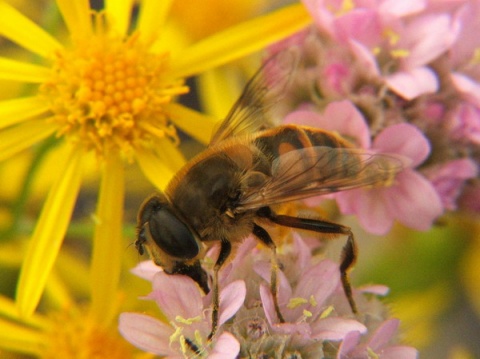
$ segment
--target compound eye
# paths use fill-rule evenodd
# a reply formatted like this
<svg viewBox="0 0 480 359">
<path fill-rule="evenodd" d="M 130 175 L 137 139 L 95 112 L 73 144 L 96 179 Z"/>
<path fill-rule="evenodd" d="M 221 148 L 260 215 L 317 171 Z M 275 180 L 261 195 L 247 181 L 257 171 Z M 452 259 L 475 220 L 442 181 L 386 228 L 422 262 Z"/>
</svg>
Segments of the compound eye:
<svg viewBox="0 0 480 359">
<path fill-rule="evenodd" d="M 191 259 L 197 256 L 200 250 L 198 244 L 189 228 L 165 207 L 159 209 L 152 214 L 148 222 L 150 233 L 153 240 L 165 253 L 178 258 L 187 259 Z"/>
</svg>

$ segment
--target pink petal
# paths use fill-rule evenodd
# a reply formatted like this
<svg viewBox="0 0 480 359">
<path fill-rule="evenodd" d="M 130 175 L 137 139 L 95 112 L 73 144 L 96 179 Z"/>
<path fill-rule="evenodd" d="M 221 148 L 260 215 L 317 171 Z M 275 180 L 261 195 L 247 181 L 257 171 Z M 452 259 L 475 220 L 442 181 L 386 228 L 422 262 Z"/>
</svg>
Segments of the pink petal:
<svg viewBox="0 0 480 359">
<path fill-rule="evenodd" d="M 327 318 L 318 321 L 312 324 L 312 337 L 319 340 L 331 340 L 336 341 L 343 340 L 347 334 L 353 331 L 356 331 L 362 333 L 366 333 L 367 329 L 364 325 L 357 321 L 349 319 L 339 318 Z"/>
<path fill-rule="evenodd" d="M 246 293 L 246 288 L 244 280 L 238 280 L 231 283 L 224 288 L 223 289 L 220 294 L 220 308 L 219 325 L 221 325 L 226 321 L 232 317 L 240 308 L 243 304 L 245 299 Z"/>
<path fill-rule="evenodd" d="M 410 56 L 406 59 L 405 63 L 407 67 L 412 68 L 425 65 L 432 61 L 449 49 L 458 35 L 459 29 L 455 25 L 450 15 L 444 13 L 442 14 L 435 14 L 418 17 L 412 20 L 408 25 L 408 27 L 402 37 L 405 38 L 406 48 L 410 49 Z"/>
<path fill-rule="evenodd" d="M 300 270 L 298 271 L 302 271 L 309 265 L 311 258 L 311 251 L 310 249 L 302 239 L 300 235 L 298 233 L 294 232 L 293 234 L 294 242 L 295 253 L 297 253 L 296 267 Z"/>
<path fill-rule="evenodd" d="M 309 298 L 313 296 L 317 303 L 316 309 L 320 311 L 323 304 L 330 295 L 332 295 L 340 282 L 340 272 L 337 264 L 330 260 L 326 259 L 310 268 L 304 273 L 302 275 L 293 294 L 294 297 Z M 297 309 L 301 311 L 302 307 Z M 312 311 L 313 307 L 308 309 Z"/>
<path fill-rule="evenodd" d="M 298 110 L 288 114 L 284 119 L 283 124 L 291 124 L 302 125 L 320 128 L 322 127 L 323 118 L 320 114 L 309 110 Z"/>
<path fill-rule="evenodd" d="M 426 159 L 430 152 L 430 145 L 428 140 L 418 128 L 410 124 L 404 123 L 388 126 L 376 137 L 373 144 L 373 148 L 381 152 L 402 155 L 412 160 L 411 166 L 415 167 L 422 163 Z"/>
<path fill-rule="evenodd" d="M 407 100 L 412 100 L 417 97 L 424 94 L 433 93 L 437 91 L 439 87 L 438 79 L 434 72 L 430 68 L 424 67 L 418 67 L 396 72 L 390 75 L 386 76 L 385 80 L 389 88 L 400 96 Z"/>
<path fill-rule="evenodd" d="M 209 359 L 236 359 L 240 351 L 240 345 L 237 339 L 231 334 L 227 332 L 223 332 L 216 340 L 214 348 L 211 352 L 207 357 Z"/>
<path fill-rule="evenodd" d="M 173 332 L 173 328 L 149 316 L 135 313 L 121 313 L 119 317 L 119 330 L 123 337 L 137 347 L 143 350 L 160 355 L 176 354 L 169 345 L 169 339 Z"/>
<path fill-rule="evenodd" d="M 387 295 L 389 291 L 389 287 L 384 285 L 367 285 L 369 286 L 365 286 L 357 288 L 357 290 L 363 293 L 376 294 L 374 295 L 381 296 L 385 296 Z"/>
<path fill-rule="evenodd" d="M 397 175 L 397 184 L 388 189 L 390 199 L 386 204 L 388 207 L 388 212 L 394 214 L 399 221 L 408 227 L 419 230 L 428 230 L 431 226 L 433 222 L 443 211 L 442 203 L 437 193 L 430 182 L 422 176 L 414 171 L 408 169 Z"/>
<path fill-rule="evenodd" d="M 192 318 L 203 314 L 203 305 L 200 290 L 195 282 L 189 277 L 181 275 L 169 275 L 164 272 L 160 272 L 155 275 L 153 283 L 153 291 L 148 297 L 155 300 L 159 307 L 169 320 L 173 320 L 176 316 L 180 315 L 184 318 Z"/>
<path fill-rule="evenodd" d="M 351 39 L 349 42 L 351 49 L 356 56 L 357 57 L 357 61 L 362 68 L 366 73 L 369 73 L 374 76 L 379 77 L 381 73 L 376 59 L 372 52 L 365 46 L 357 41 Z"/>
<path fill-rule="evenodd" d="M 387 344 L 397 331 L 400 321 L 397 319 L 389 319 L 382 323 L 380 327 L 378 327 L 369 340 L 368 345 L 373 351 L 377 351 Z"/>
<path fill-rule="evenodd" d="M 466 180 L 475 177 L 478 171 L 475 162 L 469 159 L 457 159 L 428 170 L 426 174 L 437 192 L 441 198 L 443 207 L 449 210 L 455 210 L 457 207 L 456 202 Z"/>
<path fill-rule="evenodd" d="M 478 36 L 480 32 L 480 23 L 478 19 L 480 15 L 480 4 L 476 1 L 470 1 L 465 3 L 455 15 L 456 16 L 455 21 L 461 28 L 460 33 L 449 52 L 449 56 L 453 68 L 461 68 L 473 60 L 475 51 L 480 43 Z"/>
<path fill-rule="evenodd" d="M 425 9 L 426 5 L 426 0 L 404 0 L 400 1 L 396 0 L 385 0 L 380 3 L 379 8 L 380 12 L 389 14 L 394 15 L 397 17 L 401 17 L 417 13 Z"/>
<path fill-rule="evenodd" d="M 154 264 L 155 263 L 151 260 L 147 260 L 139 263 L 131 270 L 132 273 L 139 277 L 147 280 L 151 282 L 152 282 L 154 277 L 156 273 L 157 273 L 164 270 L 162 268 Z"/>
<path fill-rule="evenodd" d="M 266 286 L 262 284 L 259 289 L 260 289 L 260 295 L 264 312 L 268 322 L 272 327 L 276 322 L 277 324 L 279 321 L 276 314 L 274 305 L 273 301 L 273 297 L 269 288 Z"/>
<path fill-rule="evenodd" d="M 389 199 L 387 188 L 376 188 L 374 189 L 358 189 L 342 192 L 337 195 L 337 202 L 342 213 L 347 214 L 355 214 L 364 229 L 365 229 L 370 233 L 380 235 L 386 234 L 393 224 L 395 218 L 388 210 L 388 208 L 385 202 Z"/>
<path fill-rule="evenodd" d="M 342 342 L 339 347 L 339 349 L 337 353 L 337 359 L 343 359 L 357 346 L 360 341 L 361 335 L 361 333 L 357 331 L 353 331 L 348 333 L 347 334 Z"/>
<path fill-rule="evenodd" d="M 332 131 L 337 132 L 346 137 L 356 139 L 359 147 L 366 148 L 370 148 L 370 133 L 369 128 L 362 114 L 353 103 L 347 100 L 331 102 L 326 108 L 323 114 L 323 118 L 318 127 L 322 128 L 328 131 Z"/>
<path fill-rule="evenodd" d="M 381 40 L 382 34 L 382 20 L 379 15 L 378 11 L 364 8 L 357 8 L 339 17 L 335 21 L 335 26 L 337 31 L 338 37 L 341 41 L 349 41 L 351 38 L 365 45 L 366 47 L 371 48 L 375 47 Z"/>
<path fill-rule="evenodd" d="M 305 7 L 312 17 L 317 27 L 326 31 L 333 34 L 333 25 L 334 17 L 332 13 L 326 10 L 323 0 L 301 0 Z"/>
<path fill-rule="evenodd" d="M 452 72 L 450 76 L 455 87 L 460 91 L 467 95 L 469 100 L 475 104 L 476 106 L 480 106 L 480 84 L 472 78 L 464 74 Z"/>
</svg>

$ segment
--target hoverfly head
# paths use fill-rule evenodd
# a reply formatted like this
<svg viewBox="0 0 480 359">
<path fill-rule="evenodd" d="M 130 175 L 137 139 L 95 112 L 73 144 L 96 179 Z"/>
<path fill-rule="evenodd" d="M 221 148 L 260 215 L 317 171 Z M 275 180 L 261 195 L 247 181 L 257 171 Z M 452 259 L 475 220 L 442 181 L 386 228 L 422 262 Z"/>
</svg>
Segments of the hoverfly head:
<svg viewBox="0 0 480 359">
<path fill-rule="evenodd" d="M 176 212 L 163 194 L 155 194 L 147 199 L 142 205 L 138 215 L 137 226 L 137 237 L 135 243 L 136 248 L 141 256 L 147 250 L 155 263 L 160 266 L 168 273 L 172 273 L 178 262 L 192 261 L 200 252 L 201 246 L 194 233 L 190 228 L 180 217 Z"/>
</svg>

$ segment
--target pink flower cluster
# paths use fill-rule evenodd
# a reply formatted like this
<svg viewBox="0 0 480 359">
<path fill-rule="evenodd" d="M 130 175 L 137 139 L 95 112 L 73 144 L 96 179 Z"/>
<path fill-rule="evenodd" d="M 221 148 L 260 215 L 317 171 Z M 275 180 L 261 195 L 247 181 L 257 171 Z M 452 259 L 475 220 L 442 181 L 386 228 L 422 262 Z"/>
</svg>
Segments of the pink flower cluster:
<svg viewBox="0 0 480 359">
<path fill-rule="evenodd" d="M 388 319 L 388 312 L 375 296 L 386 294 L 387 289 L 382 286 L 374 286 L 355 291 L 354 295 L 361 314 L 355 317 L 351 312 L 341 285 L 338 265 L 329 260 L 312 257 L 311 250 L 299 236 L 294 235 L 293 243 L 283 245 L 280 260 L 283 270 L 279 274 L 279 305 L 286 322 L 280 324 L 276 316 L 268 283 L 270 276 L 270 251 L 258 249 L 256 240 L 251 236 L 238 248 L 237 255 L 221 272 L 220 329 L 210 343 L 207 339 L 211 326 L 211 294 L 204 296 L 195 282 L 188 277 L 180 275 L 167 275 L 149 262 L 143 262 L 133 272 L 152 281 L 153 292 L 144 299 L 155 300 L 168 322 L 140 313 L 122 313 L 119 320 L 119 328 L 122 335 L 140 349 L 170 358 L 200 357 L 205 358 L 235 358 L 242 357 L 265 358 L 289 357 L 314 358 L 326 357 L 367 359 L 374 354 L 382 358 L 417 358 L 417 351 L 413 348 L 397 344 L 396 330 L 398 326 L 398 319 Z"/>
<path fill-rule="evenodd" d="M 363 227 L 371 233 L 385 234 L 396 220 L 414 229 L 425 230 L 446 210 L 464 209 L 478 212 L 480 200 L 480 181 L 478 177 L 480 134 L 480 9 L 479 0 L 407 0 L 403 1 L 381 0 L 302 0 L 314 19 L 314 26 L 272 47 L 274 53 L 286 48 L 299 47 L 302 63 L 293 75 L 293 84 L 282 103 L 286 122 L 310 125 L 339 133 L 359 147 L 375 152 L 396 154 L 410 159 L 410 165 L 397 176 L 395 183 L 388 187 L 352 190 L 334 196 L 343 214 L 356 214 Z"/>
</svg>

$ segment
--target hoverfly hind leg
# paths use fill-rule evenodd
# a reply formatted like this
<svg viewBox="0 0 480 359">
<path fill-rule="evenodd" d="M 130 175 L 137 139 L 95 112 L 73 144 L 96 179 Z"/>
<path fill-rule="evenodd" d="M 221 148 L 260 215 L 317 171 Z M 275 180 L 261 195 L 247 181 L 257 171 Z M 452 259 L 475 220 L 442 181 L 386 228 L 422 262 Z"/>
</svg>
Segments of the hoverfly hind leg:
<svg viewBox="0 0 480 359">
<path fill-rule="evenodd" d="M 227 240 L 222 240 L 221 243 L 220 252 L 216 262 L 214 268 L 212 283 L 213 296 L 212 323 L 212 328 L 210 333 L 208 336 L 208 342 L 212 339 L 218 329 L 219 309 L 220 304 L 219 297 L 218 272 L 227 259 L 231 252 L 231 243 Z"/>
<path fill-rule="evenodd" d="M 352 232 L 350 228 L 336 223 L 322 220 L 306 218 L 301 218 L 283 215 L 278 215 L 272 211 L 269 207 L 265 207 L 256 213 L 262 217 L 266 218 L 279 225 L 294 228 L 335 235 L 344 235 L 348 236 L 347 241 L 342 251 L 340 267 L 341 280 L 343 288 L 351 309 L 354 314 L 358 314 L 357 306 L 354 299 L 349 277 L 349 273 L 355 264 L 357 257 L 357 246 Z"/>
<path fill-rule="evenodd" d="M 275 310 L 279 320 L 281 323 L 285 323 L 285 320 L 280 310 L 278 302 L 278 290 L 277 277 L 279 265 L 276 253 L 276 246 L 267 231 L 258 225 L 254 224 L 252 233 L 256 237 L 266 245 L 272 250 L 271 276 L 270 285 L 270 290 L 273 298 Z"/>
<path fill-rule="evenodd" d="M 351 309 L 354 314 L 358 314 L 358 310 L 355 302 L 353 296 L 352 289 L 348 273 L 353 267 L 356 261 L 357 255 L 357 249 L 355 241 L 351 230 L 348 235 L 348 238 L 346 243 L 342 250 L 342 256 L 340 266 L 341 279 L 343 288 Z"/>
</svg>

